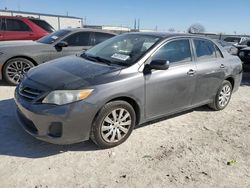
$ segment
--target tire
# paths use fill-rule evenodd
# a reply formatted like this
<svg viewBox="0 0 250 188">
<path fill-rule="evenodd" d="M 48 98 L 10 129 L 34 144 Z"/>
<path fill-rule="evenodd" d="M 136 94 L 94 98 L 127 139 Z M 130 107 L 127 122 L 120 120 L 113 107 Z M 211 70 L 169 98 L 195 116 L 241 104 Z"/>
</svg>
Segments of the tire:
<svg viewBox="0 0 250 188">
<path fill-rule="evenodd" d="M 222 83 L 222 84 L 218 90 L 218 91 L 212 103 L 208 105 L 211 109 L 218 111 L 225 109 L 229 103 L 231 99 L 232 92 L 233 90 L 232 85 L 229 81 L 225 80 Z M 226 102 L 224 103 L 223 104 L 223 99 Z"/>
<path fill-rule="evenodd" d="M 33 67 L 34 67 L 34 64 L 30 61 L 24 58 L 13 58 L 6 62 L 5 66 L 4 64 L 3 73 L 4 78 L 9 84 L 14 85 L 16 85 L 21 81 L 23 77 L 28 71 L 29 70 Z"/>
<path fill-rule="evenodd" d="M 97 144 L 100 148 L 105 149 L 117 146 L 124 142 L 125 142 L 132 132 L 134 128 L 136 120 L 136 117 L 135 112 L 132 106 L 128 103 L 124 101 L 112 101 L 114 102 L 107 103 L 100 111 L 95 119 L 93 124 L 92 127 L 91 134 L 90 136 L 92 141 Z M 114 118 L 114 114 L 115 116 L 117 118 Z"/>
</svg>

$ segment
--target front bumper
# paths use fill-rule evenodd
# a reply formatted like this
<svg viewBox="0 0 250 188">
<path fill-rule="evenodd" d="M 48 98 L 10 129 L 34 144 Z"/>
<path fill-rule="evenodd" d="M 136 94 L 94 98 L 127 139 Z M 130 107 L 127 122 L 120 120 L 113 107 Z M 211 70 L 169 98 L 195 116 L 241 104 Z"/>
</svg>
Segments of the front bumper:
<svg viewBox="0 0 250 188">
<path fill-rule="evenodd" d="M 77 102 L 66 105 L 59 106 L 55 105 L 41 104 L 36 104 L 26 101 L 20 97 L 17 91 L 15 93 L 15 100 L 17 107 L 17 118 L 20 123 L 25 130 L 30 134 L 40 140 L 55 144 L 71 144 L 81 142 L 89 139 L 91 128 L 92 123 L 96 113 L 96 109 L 95 105 L 82 101 Z"/>
</svg>

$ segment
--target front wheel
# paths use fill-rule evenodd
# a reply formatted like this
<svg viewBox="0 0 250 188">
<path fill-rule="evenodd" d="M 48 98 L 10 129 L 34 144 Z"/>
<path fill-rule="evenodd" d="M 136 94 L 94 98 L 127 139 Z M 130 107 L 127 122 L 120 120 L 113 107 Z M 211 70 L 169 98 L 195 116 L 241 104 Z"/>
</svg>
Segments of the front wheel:
<svg viewBox="0 0 250 188">
<path fill-rule="evenodd" d="M 17 85 L 23 78 L 26 73 L 33 67 L 34 67 L 34 64 L 30 61 L 26 59 L 22 58 L 16 58 L 9 60 L 5 65 L 3 71 L 4 77 L 7 82 L 13 85 Z"/>
<path fill-rule="evenodd" d="M 220 110 L 224 110 L 222 109 L 226 108 L 230 101 L 232 93 L 232 85 L 229 81 L 225 80 L 224 80 L 215 97 L 213 102 L 210 105 L 209 103 L 209 107 L 215 110 L 219 111 Z"/>
<path fill-rule="evenodd" d="M 135 112 L 132 106 L 128 103 L 124 101 L 114 101 L 107 104 L 101 109 L 96 118 L 92 126 L 91 137 L 92 141 L 96 143 L 100 148 L 110 148 L 119 145 L 124 142 L 125 142 L 132 132 L 134 128 L 136 120 L 136 117 Z"/>
</svg>

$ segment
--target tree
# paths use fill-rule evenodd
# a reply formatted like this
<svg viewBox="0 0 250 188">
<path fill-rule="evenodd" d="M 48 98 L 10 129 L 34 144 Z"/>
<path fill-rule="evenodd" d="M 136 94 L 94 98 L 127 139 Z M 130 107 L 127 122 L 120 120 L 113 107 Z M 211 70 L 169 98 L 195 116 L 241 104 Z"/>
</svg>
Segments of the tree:
<svg viewBox="0 0 250 188">
<path fill-rule="evenodd" d="M 193 24 L 188 28 L 187 32 L 192 34 L 199 33 L 204 33 L 205 31 L 205 27 L 202 25 L 198 23 L 194 24 Z"/>
</svg>

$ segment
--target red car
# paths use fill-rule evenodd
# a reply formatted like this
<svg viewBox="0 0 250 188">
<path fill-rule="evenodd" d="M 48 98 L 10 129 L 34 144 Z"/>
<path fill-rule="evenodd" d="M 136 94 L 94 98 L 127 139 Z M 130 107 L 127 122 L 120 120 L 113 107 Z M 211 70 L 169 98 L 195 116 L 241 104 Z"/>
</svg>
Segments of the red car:
<svg viewBox="0 0 250 188">
<path fill-rule="evenodd" d="M 45 21 L 40 19 L 26 17 L 16 16 L 0 16 L 0 41 L 19 40 L 36 40 L 54 31 L 54 28 Z"/>
</svg>

